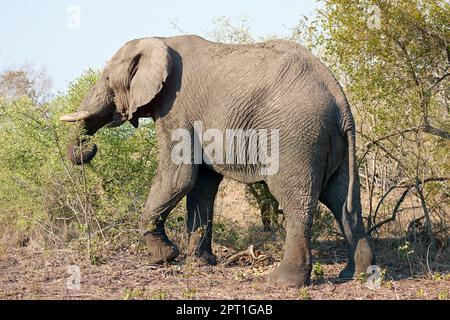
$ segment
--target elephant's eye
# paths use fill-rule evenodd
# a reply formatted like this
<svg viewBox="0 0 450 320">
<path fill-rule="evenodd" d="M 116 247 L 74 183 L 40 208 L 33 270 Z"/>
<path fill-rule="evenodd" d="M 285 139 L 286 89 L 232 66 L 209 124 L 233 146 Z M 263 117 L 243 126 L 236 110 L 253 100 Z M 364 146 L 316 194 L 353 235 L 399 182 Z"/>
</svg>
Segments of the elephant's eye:
<svg viewBox="0 0 450 320">
<path fill-rule="evenodd" d="M 110 86 L 110 77 L 108 76 L 106 76 L 105 81 L 106 85 L 109 86 Z"/>
</svg>

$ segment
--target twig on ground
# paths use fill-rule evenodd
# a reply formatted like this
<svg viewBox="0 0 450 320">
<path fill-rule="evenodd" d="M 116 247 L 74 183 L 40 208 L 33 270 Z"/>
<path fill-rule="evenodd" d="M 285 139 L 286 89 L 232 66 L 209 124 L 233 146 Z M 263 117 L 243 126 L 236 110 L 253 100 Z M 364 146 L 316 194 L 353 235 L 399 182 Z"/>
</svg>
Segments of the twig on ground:
<svg viewBox="0 0 450 320">
<path fill-rule="evenodd" d="M 249 257 L 253 260 L 257 260 L 262 256 L 260 252 L 257 250 L 255 251 L 254 245 L 250 245 L 248 249 L 243 251 L 238 252 L 229 257 L 224 263 L 224 266 L 227 266 L 236 261 L 240 259 L 238 258 L 245 257 Z"/>
</svg>

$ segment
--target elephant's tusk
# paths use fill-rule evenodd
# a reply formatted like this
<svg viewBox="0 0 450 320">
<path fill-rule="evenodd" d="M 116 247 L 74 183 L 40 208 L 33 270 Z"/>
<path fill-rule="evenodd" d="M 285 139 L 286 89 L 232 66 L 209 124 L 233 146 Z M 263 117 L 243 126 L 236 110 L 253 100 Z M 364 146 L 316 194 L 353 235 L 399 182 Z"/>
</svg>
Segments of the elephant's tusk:
<svg viewBox="0 0 450 320">
<path fill-rule="evenodd" d="M 90 115 L 90 113 L 86 111 L 80 111 L 73 113 L 64 115 L 60 117 L 60 121 L 69 122 L 74 122 L 83 120 L 89 117 Z"/>
</svg>

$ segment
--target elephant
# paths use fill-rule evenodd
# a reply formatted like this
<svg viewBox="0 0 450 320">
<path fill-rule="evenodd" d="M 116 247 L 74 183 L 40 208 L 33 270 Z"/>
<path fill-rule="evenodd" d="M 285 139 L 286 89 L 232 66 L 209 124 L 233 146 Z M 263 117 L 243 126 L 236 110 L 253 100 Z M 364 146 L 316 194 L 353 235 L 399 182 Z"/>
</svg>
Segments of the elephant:
<svg viewBox="0 0 450 320">
<path fill-rule="evenodd" d="M 286 233 L 283 257 L 277 269 L 268 275 L 269 282 L 278 287 L 301 287 L 309 284 L 312 266 L 311 257 L 311 235 L 313 216 L 319 201 L 331 210 L 346 240 L 349 261 L 339 276 L 350 279 L 367 270 L 373 259 L 373 252 L 365 231 L 362 215 L 359 178 L 355 155 L 355 124 L 348 101 L 339 83 L 327 67 L 303 46 L 287 40 L 274 40 L 253 44 L 226 44 L 209 41 L 193 34 L 171 37 L 151 37 L 132 40 L 123 45 L 107 63 L 97 82 L 81 103 L 76 112 L 62 116 L 59 120 L 75 123 L 74 132 L 84 131 L 84 136 L 74 134 L 68 145 L 68 157 L 75 164 L 87 163 L 96 155 L 97 147 L 84 137 L 94 135 L 100 128 L 120 126 L 127 121 L 138 128 L 140 118 L 153 118 L 158 142 L 158 166 L 142 216 L 142 235 L 145 239 L 150 263 L 172 262 L 179 254 L 177 247 L 166 235 L 165 222 L 172 209 L 186 196 L 188 217 L 189 251 L 201 261 L 212 265 L 217 263 L 211 248 L 214 200 L 223 176 L 247 184 L 260 182 L 266 184 L 284 212 Z M 200 144 L 200 159 L 194 145 L 209 128 L 223 133 L 228 130 L 272 130 L 270 136 L 277 138 L 267 149 L 277 155 L 273 158 L 277 163 L 275 170 L 267 170 L 267 162 L 212 161 L 201 154 L 206 152 L 205 144 Z M 264 146 L 264 139 L 239 145 L 231 143 L 230 149 L 243 154 L 251 147 Z M 180 130 L 192 140 L 181 145 L 173 136 Z M 176 153 L 183 154 L 183 161 L 173 161 Z M 224 143 L 235 138 L 226 136 Z"/>
</svg>

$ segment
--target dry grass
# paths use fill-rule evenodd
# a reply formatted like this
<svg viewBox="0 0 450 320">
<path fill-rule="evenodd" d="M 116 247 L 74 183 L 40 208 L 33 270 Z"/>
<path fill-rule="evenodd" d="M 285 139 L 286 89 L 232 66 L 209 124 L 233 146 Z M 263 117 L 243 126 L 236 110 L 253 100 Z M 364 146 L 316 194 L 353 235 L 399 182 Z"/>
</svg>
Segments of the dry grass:
<svg viewBox="0 0 450 320">
<path fill-rule="evenodd" d="M 112 252 L 103 257 L 104 263 L 96 266 L 89 264 L 87 259 L 74 251 L 64 250 L 46 251 L 31 247 L 5 251 L 0 258 L 0 298 L 5 299 L 358 299 L 448 299 L 450 292 L 449 266 L 441 265 L 441 275 L 437 277 L 422 273 L 417 273 L 414 278 L 409 276 L 407 263 L 398 259 L 395 265 L 389 256 L 379 256 L 380 265 L 387 269 L 381 289 L 373 290 L 366 287 L 363 281 L 342 282 L 336 277 L 344 265 L 345 253 L 341 246 L 329 241 L 318 244 L 313 251 L 314 261 L 320 261 L 324 274 L 324 278 L 314 279 L 312 285 L 304 289 L 282 289 L 271 286 L 265 280 L 265 276 L 278 264 L 277 259 L 266 265 L 252 266 L 246 261 L 242 261 L 237 265 L 231 267 L 215 266 L 199 266 L 195 262 L 183 260 L 167 266 L 152 266 L 147 264 L 144 255 L 132 249 Z M 69 265 L 78 265 L 81 270 L 81 290 L 68 290 L 66 285 Z M 219 257 L 219 262 L 223 263 L 227 255 L 224 248 L 216 246 L 215 250 Z"/>
<path fill-rule="evenodd" d="M 225 229 L 215 230 L 214 249 L 220 264 L 214 267 L 199 265 L 183 256 L 174 264 L 162 266 L 148 266 L 143 248 L 137 241 L 128 239 L 116 244 L 112 248 L 104 247 L 97 250 L 95 259 L 86 257 L 85 251 L 45 249 L 33 238 L 28 243 L 2 241 L 0 247 L 0 299 L 7 299 L 448 299 L 450 294 L 450 251 L 448 247 L 444 247 L 427 260 L 426 247 L 414 247 L 398 250 L 405 245 L 404 230 L 406 216 L 388 226 L 390 235 L 397 234 L 395 238 L 380 237 L 374 243 L 377 255 L 377 263 L 383 270 L 384 278 L 381 288 L 374 290 L 367 287 L 363 279 L 347 282 L 340 281 L 338 275 L 345 265 L 345 244 L 336 237 L 320 238 L 313 246 L 313 262 L 319 262 L 323 277 L 314 277 L 311 287 L 300 289 L 282 289 L 273 287 L 265 281 L 265 276 L 279 264 L 284 234 L 263 232 L 258 210 L 245 201 L 244 186 L 227 180 L 221 187 L 215 206 L 215 227 L 222 225 Z M 246 248 L 253 243 L 270 259 L 255 265 L 244 259 L 228 267 L 223 265 L 227 258 L 237 250 Z M 79 266 L 81 271 L 81 290 L 67 290 L 68 268 L 71 264 Z M 170 232 L 172 237 L 182 247 L 186 239 L 183 222 Z M 181 205 L 173 215 L 185 214 Z M 19 249 L 19 245 L 28 245 Z"/>
<path fill-rule="evenodd" d="M 224 179 L 220 186 L 215 202 L 215 208 L 214 210 L 216 219 L 226 218 L 244 227 L 256 224 L 261 222 L 260 210 L 253 206 L 246 200 L 245 189 L 245 185 L 232 180 Z"/>
</svg>

